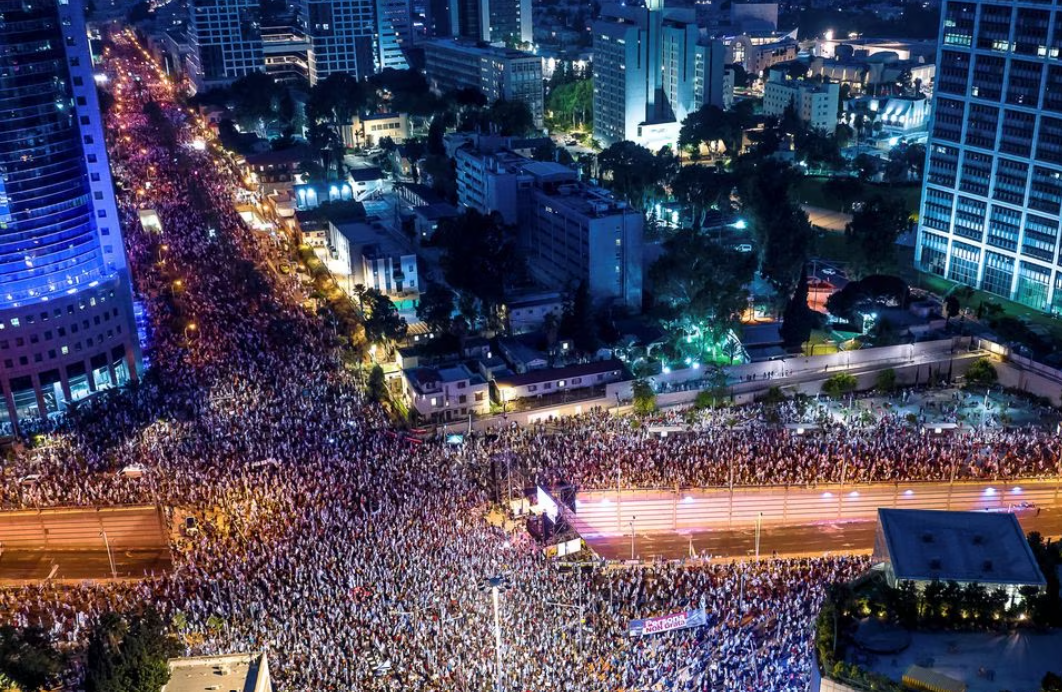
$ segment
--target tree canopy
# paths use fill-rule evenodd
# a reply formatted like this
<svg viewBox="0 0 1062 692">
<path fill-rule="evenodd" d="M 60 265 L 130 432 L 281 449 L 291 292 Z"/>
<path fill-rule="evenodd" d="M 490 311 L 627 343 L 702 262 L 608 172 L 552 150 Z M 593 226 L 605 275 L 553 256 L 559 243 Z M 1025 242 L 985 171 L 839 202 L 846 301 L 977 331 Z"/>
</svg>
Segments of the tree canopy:
<svg viewBox="0 0 1062 692">
<path fill-rule="evenodd" d="M 477 298 L 484 304 L 485 312 L 491 312 L 503 299 L 505 286 L 520 278 L 523 272 L 523 263 L 516 250 L 516 245 L 497 214 L 484 215 L 473 209 L 469 209 L 459 216 L 441 221 L 432 239 L 432 244 L 443 249 L 441 263 L 447 283 L 457 290 L 469 293 Z"/>
<path fill-rule="evenodd" d="M 722 142 L 725 151 L 728 155 L 735 156 L 740 152 L 744 130 L 751 122 L 751 114 L 746 107 L 739 106 L 727 112 L 714 105 L 707 105 L 687 116 L 681 127 L 678 145 L 684 149 L 698 149 L 703 143 L 715 148 L 716 142 Z"/>
<path fill-rule="evenodd" d="M 125 617 L 113 612 L 104 613 L 90 635 L 86 659 L 85 682 L 86 692 L 157 692 L 169 681 L 170 673 L 167 661 L 179 652 L 178 644 L 166 634 L 164 623 L 155 609 L 148 609 L 142 614 L 135 614 Z"/>
<path fill-rule="evenodd" d="M 405 337 L 408 327 L 406 321 L 401 317 L 396 306 L 390 298 L 376 289 L 371 288 L 364 291 L 361 297 L 361 305 L 364 316 L 364 326 L 368 340 L 374 343 L 399 340 Z"/>
<path fill-rule="evenodd" d="M 906 283 L 898 277 L 885 275 L 870 275 L 858 281 L 851 281 L 841 290 L 830 295 L 827 301 L 827 308 L 832 315 L 850 321 L 855 320 L 857 312 L 864 312 L 881 307 L 902 307 L 907 304 L 909 289 Z"/>
<path fill-rule="evenodd" d="M 629 141 L 621 141 L 612 145 L 598 155 L 598 166 L 599 172 L 606 185 L 617 195 L 639 209 L 645 209 L 649 207 L 652 200 L 662 194 L 662 184 L 672 178 L 678 167 L 678 163 L 672 152 L 666 148 L 655 156 L 649 149 Z"/>
<path fill-rule="evenodd" d="M 503 99 L 497 99 L 489 108 L 475 107 L 467 107 L 462 110 L 458 129 L 462 131 L 474 131 L 482 133 L 492 133 L 507 136 L 524 136 L 534 131 L 534 117 L 527 104 L 521 101 L 511 101 Z"/>
<path fill-rule="evenodd" d="M 439 334 L 450 330 L 452 318 L 455 308 L 453 291 L 440 283 L 432 283 L 421 295 L 416 310 L 417 316 L 429 326 L 433 332 Z"/>
<path fill-rule="evenodd" d="M 671 191 L 676 200 L 687 207 L 692 228 L 701 228 L 709 211 L 719 206 L 729 195 L 735 181 L 732 175 L 707 166 L 689 165 L 681 167 L 671 182 Z"/>
<path fill-rule="evenodd" d="M 687 229 L 680 231 L 664 243 L 664 255 L 650 268 L 649 277 L 654 287 L 655 311 L 678 349 L 694 358 L 714 349 L 737 323 L 748 302 L 747 283 L 751 280 L 754 269 L 754 259 L 750 253 L 742 253 L 721 244 L 695 231 Z"/>
<path fill-rule="evenodd" d="M 809 290 L 806 266 L 802 270 L 797 286 L 784 311 L 783 322 L 780 331 L 786 349 L 800 346 L 809 340 L 811 333 L 818 321 L 818 317 L 808 304 Z"/>
<path fill-rule="evenodd" d="M 876 196 L 863 204 L 862 208 L 853 215 L 852 221 L 846 225 L 845 233 L 850 245 L 854 246 L 858 254 L 854 262 L 856 274 L 873 274 L 893 269 L 896 259 L 896 243 L 899 238 L 910 227 L 910 214 L 901 199 L 886 199 L 880 196 Z"/>
<path fill-rule="evenodd" d="M 45 629 L 34 626 L 19 628 L 6 625 L 0 628 L 0 678 L 5 677 L 15 684 L 23 692 L 37 692 L 48 688 L 62 670 L 63 659 Z"/>
<path fill-rule="evenodd" d="M 552 89 L 546 103 L 546 108 L 549 114 L 549 123 L 551 129 L 566 131 L 580 130 L 585 131 L 591 131 L 593 118 L 593 81 L 589 78 L 564 83 Z"/>
<path fill-rule="evenodd" d="M 805 212 L 790 199 L 789 190 L 797 174 L 788 166 L 775 161 L 766 160 L 756 164 L 752 173 L 744 177 L 741 193 L 742 201 L 747 212 L 752 230 L 759 242 L 759 268 L 761 276 L 771 284 L 780 295 L 788 299 L 802 266 L 807 261 L 813 232 Z"/>
</svg>

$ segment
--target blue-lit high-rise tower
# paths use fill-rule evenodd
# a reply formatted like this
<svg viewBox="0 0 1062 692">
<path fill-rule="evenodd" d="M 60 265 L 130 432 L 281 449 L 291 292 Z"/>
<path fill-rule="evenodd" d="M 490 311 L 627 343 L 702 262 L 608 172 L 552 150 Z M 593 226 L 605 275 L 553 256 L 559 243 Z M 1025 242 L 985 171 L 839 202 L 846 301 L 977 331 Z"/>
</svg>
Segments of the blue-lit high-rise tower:
<svg viewBox="0 0 1062 692">
<path fill-rule="evenodd" d="M 4 401 L 0 402 L 0 430 L 61 412 L 69 403 L 137 377 L 141 366 L 129 276 L 106 151 L 82 3 L 63 0 L 0 0 L 0 385 Z"/>
<path fill-rule="evenodd" d="M 1062 12 L 1057 3 L 1034 0 L 946 0 L 943 4 L 932 120 L 915 259 L 919 269 L 1043 311 L 1062 314 L 1062 259 L 1059 255 L 1059 238 L 1062 225 Z"/>
</svg>

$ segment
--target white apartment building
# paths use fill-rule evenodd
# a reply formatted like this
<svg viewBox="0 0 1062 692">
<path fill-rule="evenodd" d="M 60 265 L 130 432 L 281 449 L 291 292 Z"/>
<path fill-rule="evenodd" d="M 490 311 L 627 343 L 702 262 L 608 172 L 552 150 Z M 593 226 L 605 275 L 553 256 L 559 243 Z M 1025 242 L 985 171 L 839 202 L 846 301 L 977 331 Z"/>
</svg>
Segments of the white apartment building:
<svg viewBox="0 0 1062 692">
<path fill-rule="evenodd" d="M 401 370 L 405 386 L 403 390 L 408 404 L 426 420 L 436 423 L 466 419 L 470 415 L 484 415 L 490 412 L 489 384 L 481 375 L 471 372 L 467 366 L 460 364 L 455 366 L 438 368 L 418 367 Z"/>
<path fill-rule="evenodd" d="M 763 103 L 763 112 L 768 115 L 781 116 L 792 105 L 798 118 L 810 128 L 829 134 L 834 134 L 838 120 L 839 85 L 835 83 L 819 83 L 790 78 L 783 70 L 771 70 L 765 87 Z"/>
<path fill-rule="evenodd" d="M 647 7 L 639 8 L 609 4 L 602 9 L 601 19 L 594 24 L 594 137 L 606 145 L 625 140 L 633 141 L 655 149 L 665 144 L 676 144 L 682 121 L 691 113 L 708 104 L 722 107 L 724 103 L 723 46 L 720 42 L 701 40 L 694 12 L 688 9 L 664 9 L 663 0 L 650 0 Z"/>
<path fill-rule="evenodd" d="M 619 303 L 636 312 L 642 308 L 642 250 L 645 218 L 602 188 L 580 182 L 574 169 L 553 162 L 537 162 L 509 151 L 484 153 L 467 146 L 456 151 L 458 199 L 461 206 L 475 209 L 485 214 L 497 212 L 505 222 L 516 226 L 532 272 L 544 285 L 567 289 L 585 280 L 594 301 Z"/>
<path fill-rule="evenodd" d="M 415 308 L 419 295 L 419 279 L 416 254 L 386 230 L 363 222 L 334 223 L 329 221 L 326 231 L 328 244 L 325 257 L 326 264 L 342 288 L 353 295 L 355 287 L 359 285 L 377 290 L 391 298 L 400 311 L 408 311 Z"/>
</svg>

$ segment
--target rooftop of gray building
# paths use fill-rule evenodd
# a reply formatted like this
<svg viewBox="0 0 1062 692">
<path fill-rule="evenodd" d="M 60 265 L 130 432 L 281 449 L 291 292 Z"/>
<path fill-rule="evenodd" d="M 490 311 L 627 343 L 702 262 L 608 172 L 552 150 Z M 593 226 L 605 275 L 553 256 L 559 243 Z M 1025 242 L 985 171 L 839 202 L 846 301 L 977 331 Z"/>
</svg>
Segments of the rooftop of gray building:
<svg viewBox="0 0 1062 692">
<path fill-rule="evenodd" d="M 1012 513 L 891 509 L 878 509 L 878 520 L 886 542 L 893 573 L 900 580 L 936 580 L 996 584 L 1045 585 L 1045 581 L 1016 516 Z"/>
</svg>

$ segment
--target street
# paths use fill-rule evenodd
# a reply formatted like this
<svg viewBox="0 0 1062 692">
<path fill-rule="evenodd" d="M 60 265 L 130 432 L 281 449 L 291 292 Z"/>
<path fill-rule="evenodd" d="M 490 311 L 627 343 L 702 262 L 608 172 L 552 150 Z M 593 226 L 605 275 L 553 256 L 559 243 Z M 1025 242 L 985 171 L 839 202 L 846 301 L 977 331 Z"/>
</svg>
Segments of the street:
<svg viewBox="0 0 1062 692">
<path fill-rule="evenodd" d="M 823 522 L 802 525 L 765 527 L 761 529 L 760 555 L 769 557 L 773 554 L 783 557 L 820 556 L 831 553 L 869 554 L 873 548 L 876 521 L 859 520 L 843 522 Z M 640 559 L 656 558 L 675 559 L 689 557 L 692 551 L 698 555 L 719 558 L 742 558 L 755 555 L 755 527 L 746 527 L 740 529 L 709 531 L 700 530 L 660 534 L 637 534 L 634 543 L 636 556 Z M 1026 532 L 1037 531 L 1048 537 L 1062 537 L 1062 510 L 1055 508 L 1043 512 L 1027 511 L 1017 513 L 1019 520 Z M 629 534 L 623 536 L 596 537 L 586 541 L 600 557 L 612 560 L 625 560 L 631 557 L 631 540 Z"/>
<path fill-rule="evenodd" d="M 66 581 L 100 580 L 113 578 L 107 550 L 20 550 L 4 550 L 0 555 L 0 584 L 47 580 Z M 171 551 L 167 548 L 152 550 L 113 550 L 114 572 L 119 579 L 133 579 L 153 575 L 160 575 L 173 569 Z"/>
</svg>

